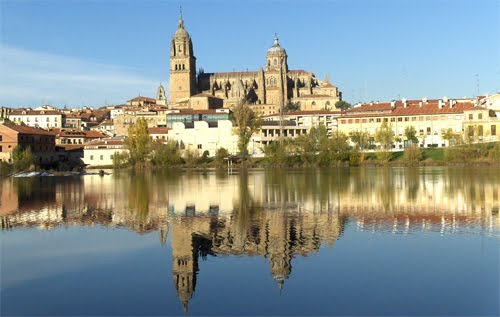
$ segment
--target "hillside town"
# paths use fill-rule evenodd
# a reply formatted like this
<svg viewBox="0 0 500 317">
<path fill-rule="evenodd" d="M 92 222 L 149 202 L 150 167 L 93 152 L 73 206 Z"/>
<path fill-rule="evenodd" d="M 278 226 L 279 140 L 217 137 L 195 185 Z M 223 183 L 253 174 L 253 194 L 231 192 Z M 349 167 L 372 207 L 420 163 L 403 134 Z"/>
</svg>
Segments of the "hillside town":
<svg viewBox="0 0 500 317">
<path fill-rule="evenodd" d="M 401 151 L 410 146 L 422 148 L 441 148 L 453 145 L 457 139 L 469 139 L 474 143 L 499 141 L 500 123 L 500 94 L 462 98 L 446 98 L 409 100 L 405 99 L 365 103 L 352 105 L 342 100 L 342 93 L 330 80 L 329 76 L 320 81 L 311 71 L 288 69 L 288 54 L 280 44 L 277 35 L 266 54 L 265 67 L 256 71 L 207 73 L 202 69 L 197 73 L 192 41 L 181 16 L 171 41 L 170 60 L 169 101 L 163 84 L 158 87 L 155 98 L 138 96 L 118 105 L 88 106 L 81 108 L 73 108 L 44 105 L 37 107 L 14 108 L 7 105 L 0 108 L 0 160 L 11 163 L 14 148 L 30 149 L 40 166 L 57 167 L 61 165 L 93 167 L 113 166 L 114 155 L 128 152 L 127 140 L 130 136 L 130 129 L 140 120 L 146 122 L 150 141 L 158 143 L 174 142 L 181 154 L 194 152 L 199 156 L 214 157 L 219 149 L 225 149 L 229 155 L 238 155 L 242 150 L 240 142 L 242 124 L 234 115 L 235 108 L 244 105 L 255 115 L 259 123 L 243 143 L 250 157 L 264 157 L 268 146 L 280 140 L 292 140 L 310 133 L 313 128 L 324 127 L 328 136 L 343 134 L 347 137 L 349 146 L 360 147 L 361 151 L 373 151 L 382 148 L 392 151 Z M 385 124 L 393 135 L 389 144 L 383 144 L 374 135 Z M 363 144 L 355 138 L 361 134 L 367 139 Z M 405 132 L 409 130 L 414 131 L 411 137 Z"/>
</svg>

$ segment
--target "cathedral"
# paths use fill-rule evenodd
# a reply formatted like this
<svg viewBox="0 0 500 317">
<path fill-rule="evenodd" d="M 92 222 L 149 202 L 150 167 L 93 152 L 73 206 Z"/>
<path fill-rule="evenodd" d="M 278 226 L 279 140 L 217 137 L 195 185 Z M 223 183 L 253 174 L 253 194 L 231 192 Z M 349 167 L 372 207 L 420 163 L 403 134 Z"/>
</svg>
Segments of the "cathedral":
<svg viewBox="0 0 500 317">
<path fill-rule="evenodd" d="M 341 99 L 341 93 L 336 86 L 332 85 L 327 75 L 324 81 L 317 79 L 313 73 L 303 70 L 289 70 L 288 65 L 288 56 L 286 50 L 280 45 L 278 37 L 275 35 L 273 44 L 268 50 L 266 55 L 265 68 L 261 68 L 257 71 L 206 73 L 202 70 L 196 73 L 196 59 L 191 38 L 185 28 L 181 13 L 176 32 L 171 40 L 170 59 L 170 108 L 196 108 L 190 101 L 194 97 L 207 99 L 202 105 L 206 108 L 216 108 L 222 106 L 226 108 L 231 108 L 244 100 L 259 113 L 264 115 L 277 113 L 281 107 L 290 102 L 298 104 L 302 110 L 331 110 L 335 108 L 335 103 Z"/>
</svg>

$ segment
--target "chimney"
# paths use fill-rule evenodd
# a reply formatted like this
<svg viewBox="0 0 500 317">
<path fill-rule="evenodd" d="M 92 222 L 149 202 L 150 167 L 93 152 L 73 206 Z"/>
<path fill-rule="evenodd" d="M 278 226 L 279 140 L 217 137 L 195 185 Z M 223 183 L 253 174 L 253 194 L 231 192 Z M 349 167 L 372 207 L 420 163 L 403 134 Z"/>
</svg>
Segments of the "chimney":
<svg viewBox="0 0 500 317">
<path fill-rule="evenodd" d="M 423 108 L 422 107 L 423 104 L 421 100 L 419 103 L 419 108 Z"/>
<path fill-rule="evenodd" d="M 452 108 L 453 108 L 453 100 L 449 100 L 449 107 Z"/>
<path fill-rule="evenodd" d="M 407 106 L 407 102 L 406 98 L 403 98 L 402 101 L 404 108 L 408 107 Z"/>
<path fill-rule="evenodd" d="M 443 108 L 443 101 L 440 99 L 438 102 L 438 108 L 441 109 Z"/>
<path fill-rule="evenodd" d="M 395 101 L 391 101 L 391 108 L 395 108 Z"/>
<path fill-rule="evenodd" d="M 428 103 L 428 99 L 425 97 L 423 97 L 422 100 L 423 103 L 426 104 Z"/>
</svg>

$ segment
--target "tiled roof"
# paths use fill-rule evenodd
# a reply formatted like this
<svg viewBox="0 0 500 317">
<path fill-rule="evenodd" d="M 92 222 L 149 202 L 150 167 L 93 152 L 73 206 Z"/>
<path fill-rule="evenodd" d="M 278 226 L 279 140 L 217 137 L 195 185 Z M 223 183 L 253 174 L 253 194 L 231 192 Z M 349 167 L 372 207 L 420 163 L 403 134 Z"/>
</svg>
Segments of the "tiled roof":
<svg viewBox="0 0 500 317">
<path fill-rule="evenodd" d="M 27 126 L 15 125 L 4 125 L 7 127 L 22 134 L 30 134 L 45 135 L 49 135 L 53 136 L 54 134 L 42 129 L 38 128 L 31 127 Z"/>
<path fill-rule="evenodd" d="M 443 103 L 441 108 L 439 108 L 439 102 L 429 102 L 420 106 L 419 104 L 412 102 L 410 105 L 407 101 L 407 105 L 405 108 L 401 103 L 397 103 L 393 109 L 390 103 L 382 103 L 370 105 L 365 105 L 348 110 L 341 118 L 369 117 L 384 116 L 404 116 L 427 115 L 452 114 L 459 114 L 474 107 L 473 102 L 456 102 L 451 108 L 448 103 Z"/>
<path fill-rule="evenodd" d="M 307 111 L 297 111 L 287 112 L 283 114 L 285 115 L 327 115 L 342 114 L 342 111 L 340 110 L 309 110 Z"/>
<path fill-rule="evenodd" d="M 59 144 L 61 145 L 56 145 L 56 147 L 62 148 L 66 151 L 76 151 L 83 150 L 84 146 L 83 144 Z"/>
<path fill-rule="evenodd" d="M 171 128 L 163 127 L 150 127 L 152 128 L 148 128 L 149 135 L 150 134 L 167 134 L 170 129 Z"/>
<path fill-rule="evenodd" d="M 11 112 L 10 115 L 61 115 L 61 113 L 60 111 L 52 110 L 30 110 L 16 109 Z"/>
<path fill-rule="evenodd" d="M 95 140 L 88 143 L 85 147 L 86 148 L 91 146 L 108 145 L 123 145 L 124 143 L 124 139 L 120 138 L 109 138 L 107 139 Z"/>
<path fill-rule="evenodd" d="M 104 138 L 109 136 L 100 132 L 92 130 L 88 131 L 85 131 L 84 134 L 86 138 Z"/>
<path fill-rule="evenodd" d="M 153 103 L 156 103 L 156 99 L 151 98 L 147 97 L 137 96 L 139 97 L 136 97 L 132 99 L 128 100 L 128 102 L 141 101 L 145 101 Z"/>
<path fill-rule="evenodd" d="M 288 73 L 291 74 L 310 74 L 312 73 L 301 69 L 297 70 L 289 70 Z"/>
</svg>

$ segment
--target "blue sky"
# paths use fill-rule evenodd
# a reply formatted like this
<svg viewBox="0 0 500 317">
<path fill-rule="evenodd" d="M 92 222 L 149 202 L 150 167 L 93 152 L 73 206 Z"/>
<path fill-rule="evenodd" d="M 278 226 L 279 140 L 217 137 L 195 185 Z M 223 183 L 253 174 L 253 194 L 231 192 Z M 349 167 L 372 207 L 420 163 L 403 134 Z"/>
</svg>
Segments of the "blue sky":
<svg viewBox="0 0 500 317">
<path fill-rule="evenodd" d="M 264 65 L 266 51 L 272 44 L 275 31 L 278 35 L 282 46 L 287 50 L 289 68 L 313 71 L 320 80 L 328 73 L 332 81 L 344 93 L 344 99 L 350 102 L 416 98 L 460 97 L 476 95 L 478 78 L 480 94 L 500 92 L 500 2 L 496 0 L 414 0 L 263 1 L 110 1 L 0 0 L 1 46 L 0 106 L 36 106 L 47 103 L 64 106 L 119 104 L 139 94 L 154 97 L 159 82 L 168 88 L 170 39 L 177 27 L 180 5 L 182 5 L 185 25 L 192 38 L 198 66 L 207 71 L 255 70 Z"/>
</svg>

